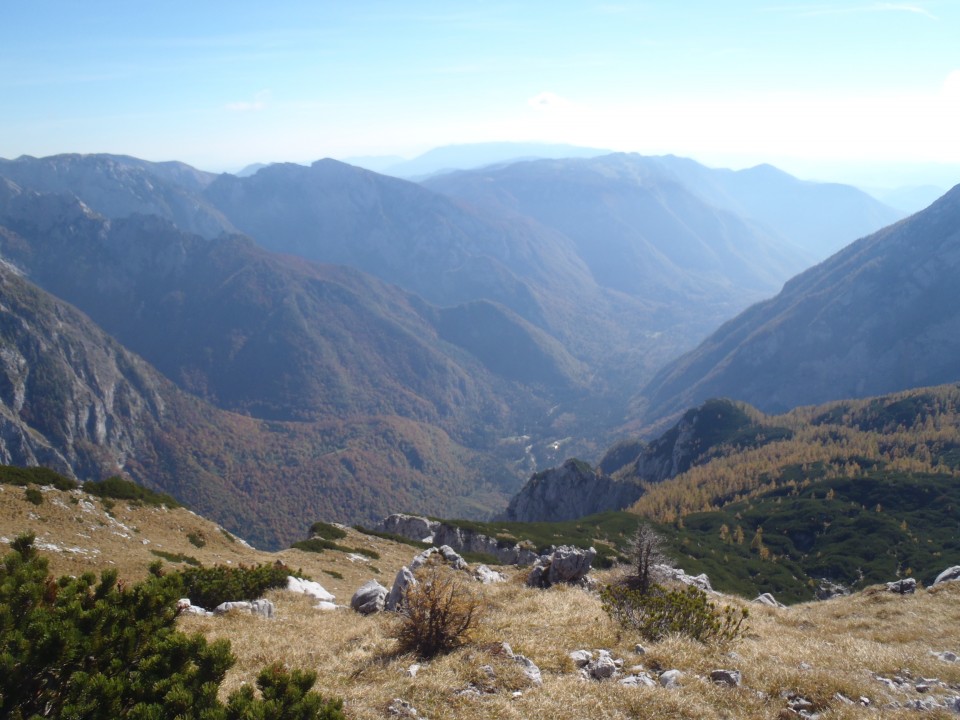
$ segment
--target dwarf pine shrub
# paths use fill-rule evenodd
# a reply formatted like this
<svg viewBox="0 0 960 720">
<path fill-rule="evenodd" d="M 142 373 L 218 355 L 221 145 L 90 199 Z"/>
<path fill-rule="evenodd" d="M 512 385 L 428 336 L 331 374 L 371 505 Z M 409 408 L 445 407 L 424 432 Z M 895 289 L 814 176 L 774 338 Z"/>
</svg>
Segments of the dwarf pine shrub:
<svg viewBox="0 0 960 720">
<path fill-rule="evenodd" d="M 18 720 L 41 718 L 80 720 L 158 720 L 175 717 L 184 720 L 245 720 L 257 718 L 276 720 L 344 720 L 341 700 L 327 700 L 311 690 L 316 675 L 274 665 L 263 671 L 258 681 L 261 698 L 248 689 L 232 693 L 225 704 L 217 697 L 221 683 L 235 660 L 225 639 L 210 643 L 201 634 L 189 635 L 175 630 L 176 602 L 182 588 L 179 576 L 155 574 L 146 581 L 129 587 L 117 581 L 117 571 L 105 571 L 98 580 L 92 573 L 55 580 L 48 575 L 48 563 L 34 550 L 32 534 L 17 537 L 0 565 L 0 717 Z"/>
<path fill-rule="evenodd" d="M 286 587 L 288 576 L 299 574 L 282 564 L 262 564 L 253 566 L 233 566 L 191 567 L 177 573 L 182 585 L 182 597 L 188 597 L 194 605 L 209 609 L 228 601 L 260 599 L 267 590 Z M 160 570 L 152 567 L 155 573 Z"/>
<path fill-rule="evenodd" d="M 670 589 L 655 584 L 646 592 L 623 585 L 610 585 L 601 591 L 602 607 L 610 616 L 624 627 L 636 631 L 647 640 L 656 641 L 672 634 L 680 634 L 704 643 L 723 643 L 738 639 L 745 630 L 743 623 L 748 616 L 747 609 L 737 610 L 731 607 L 720 608 L 708 600 L 705 592 L 691 586 L 680 589 Z"/>
</svg>

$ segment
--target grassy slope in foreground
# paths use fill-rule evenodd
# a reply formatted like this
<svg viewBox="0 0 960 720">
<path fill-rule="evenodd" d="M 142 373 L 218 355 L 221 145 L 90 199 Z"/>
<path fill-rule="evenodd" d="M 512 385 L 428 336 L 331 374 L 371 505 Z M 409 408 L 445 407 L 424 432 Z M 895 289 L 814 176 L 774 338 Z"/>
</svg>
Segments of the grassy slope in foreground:
<svg viewBox="0 0 960 720">
<path fill-rule="evenodd" d="M 532 589 L 521 584 L 523 573 L 510 571 L 513 577 L 500 585 L 478 587 L 486 610 L 474 643 L 422 666 L 415 678 L 405 672 L 414 658 L 396 654 L 389 614 L 363 617 L 351 612 L 316 612 L 308 598 L 276 590 L 267 595 L 276 605 L 276 619 L 269 621 L 250 616 L 184 617 L 178 620 L 183 631 L 204 633 L 209 639 L 228 637 L 238 660 L 225 679 L 224 693 L 254 682 L 262 666 L 278 660 L 288 667 L 318 670 L 317 689 L 326 695 L 345 697 L 348 716 L 356 720 L 382 719 L 394 698 L 404 698 L 424 716 L 463 720 L 491 718 L 656 717 L 667 720 L 777 717 L 787 704 L 781 693 L 790 692 L 809 699 L 816 709 L 849 719 L 877 717 L 876 706 L 928 697 L 908 686 L 896 691 L 873 678 L 873 672 L 888 678 L 909 671 L 914 678 L 934 677 L 955 688 L 960 684 L 960 665 L 939 660 L 930 651 L 958 650 L 955 629 L 960 621 L 960 582 L 902 597 L 875 588 L 848 598 L 776 609 L 752 605 L 749 635 L 733 647 L 715 647 L 675 638 L 648 645 L 645 656 L 634 653 L 639 638 L 621 630 L 602 611 L 597 596 L 576 588 Z M 228 540 L 216 526 L 184 509 L 166 510 L 119 500 L 108 516 L 99 500 L 75 491 L 43 490 L 44 502 L 35 507 L 24 498 L 25 487 L 0 485 L 0 535 L 7 536 L 30 529 L 63 546 L 72 543 L 91 551 L 86 557 L 48 550 L 55 574 L 107 568 L 114 562 L 126 579 L 155 558 L 148 550 L 157 546 L 194 555 L 204 562 L 252 563 L 281 560 L 314 576 L 343 603 L 362 582 L 376 578 L 388 585 L 401 565 L 409 562 L 415 549 L 347 530 L 346 545 L 370 544 L 382 557 L 374 564 L 353 560 L 345 553 L 260 552 Z M 613 682 L 586 682 L 577 674 L 567 653 L 580 648 L 606 648 L 629 667 L 640 663 L 649 670 L 675 668 L 684 673 L 681 689 L 627 688 Z M 527 686 L 518 666 L 496 650 L 504 641 L 539 665 L 545 682 L 539 689 Z M 742 672 L 744 689 L 721 688 L 704 679 L 712 669 L 734 667 Z M 896 720 L 916 717 L 915 709 L 884 710 L 884 717 Z M 872 707 L 848 706 L 835 696 L 838 692 L 850 698 L 868 697 Z M 207 544 L 198 548 L 187 539 L 190 532 L 203 533 Z M 478 695 L 458 695 L 471 682 L 484 690 Z M 932 691 L 943 696 L 957 691 L 937 687 Z M 719 601 L 741 604 L 738 598 L 720 597 Z M 124 534 L 110 517 L 131 529 Z M 492 679 L 483 666 L 494 668 Z M 601 582 L 610 575 L 598 571 Z"/>
</svg>

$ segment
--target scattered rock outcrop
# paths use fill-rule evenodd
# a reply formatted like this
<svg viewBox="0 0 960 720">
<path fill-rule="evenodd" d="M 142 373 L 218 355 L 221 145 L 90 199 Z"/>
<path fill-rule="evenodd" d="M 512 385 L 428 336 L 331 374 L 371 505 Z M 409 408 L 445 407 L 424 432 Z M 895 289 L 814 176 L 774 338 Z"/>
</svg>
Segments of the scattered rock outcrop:
<svg viewBox="0 0 960 720">
<path fill-rule="evenodd" d="M 287 581 L 287 590 L 291 592 L 308 595 L 320 602 L 332 603 L 336 597 L 323 588 L 319 583 L 294 576 L 288 576 Z"/>
<path fill-rule="evenodd" d="M 517 494 L 511 499 L 504 516 L 507 520 L 524 522 L 569 520 L 600 512 L 623 509 L 634 503 L 643 493 L 642 488 L 634 482 L 618 480 L 593 469 L 585 462 L 570 458 L 558 468 L 553 468 L 534 474 Z"/>
<path fill-rule="evenodd" d="M 586 550 L 568 546 L 560 546 L 539 557 L 528 575 L 527 584 L 532 587 L 547 588 L 560 583 L 575 584 L 583 582 L 591 569 L 596 552 L 592 547 Z"/>
<path fill-rule="evenodd" d="M 717 669 L 710 672 L 710 677 L 711 681 L 719 685 L 724 685 L 730 687 L 740 687 L 742 680 L 742 676 L 739 670 Z"/>
<path fill-rule="evenodd" d="M 358 589 L 351 598 L 351 608 L 363 615 L 369 615 L 383 610 L 385 605 L 388 589 L 375 580 L 370 580 Z"/>
<path fill-rule="evenodd" d="M 712 586 L 709 578 L 706 574 L 702 574 L 695 576 L 687 575 L 683 569 L 663 564 L 656 564 L 653 568 L 656 575 L 661 578 L 696 587 L 706 592 L 712 592 Z"/>
<path fill-rule="evenodd" d="M 453 569 L 469 573 L 469 565 L 458 553 L 448 546 L 438 547 L 429 547 L 414 557 L 409 566 L 403 566 L 398 572 L 390 590 L 372 580 L 363 585 L 354 595 L 351 601 L 351 608 L 365 615 L 385 610 L 396 611 L 401 608 L 407 589 L 418 584 L 414 572 L 435 558 L 439 558 Z M 499 574 L 484 567 L 488 577 Z"/>
<path fill-rule="evenodd" d="M 948 568 L 938 575 L 933 584 L 936 585 L 946 582 L 955 581 L 960 581 L 960 565 Z"/>
<path fill-rule="evenodd" d="M 523 655 L 514 653 L 510 645 L 506 643 L 501 643 L 501 650 L 505 656 L 511 659 L 522 666 L 522 672 L 532 685 L 538 686 L 542 685 L 542 675 L 538 666 L 531 660 Z"/>
<path fill-rule="evenodd" d="M 483 584 L 488 584 L 502 582 L 507 578 L 501 573 L 491 569 L 485 565 L 480 565 L 475 569 L 473 574 L 476 579 Z"/>
<path fill-rule="evenodd" d="M 900 594 L 914 594 L 917 588 L 917 581 L 913 578 L 904 578 L 898 580 L 886 583 L 886 587 L 889 592 Z"/>
<path fill-rule="evenodd" d="M 525 544 L 496 539 L 475 531 L 459 527 L 449 523 L 430 520 L 424 517 L 401 514 L 393 514 L 383 520 L 377 529 L 409 539 L 430 543 L 437 547 L 446 545 L 458 552 L 466 552 L 491 555 L 503 564 L 520 565 L 531 565 L 537 559 L 537 553 Z"/>
<path fill-rule="evenodd" d="M 774 596 L 770 593 L 763 593 L 756 598 L 752 602 L 770 607 L 782 608 L 786 606 L 776 600 Z"/>
<path fill-rule="evenodd" d="M 213 613 L 217 615 L 221 615 L 233 611 L 246 612 L 261 617 L 269 619 L 274 617 L 275 607 L 271 601 L 264 599 L 249 601 L 232 601 L 224 602 L 214 608 Z"/>
</svg>

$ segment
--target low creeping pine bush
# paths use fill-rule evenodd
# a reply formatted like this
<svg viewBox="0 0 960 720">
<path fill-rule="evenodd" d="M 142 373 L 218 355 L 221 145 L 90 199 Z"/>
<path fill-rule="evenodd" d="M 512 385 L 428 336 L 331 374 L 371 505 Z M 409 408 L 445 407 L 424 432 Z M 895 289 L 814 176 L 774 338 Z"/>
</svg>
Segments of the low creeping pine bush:
<svg viewBox="0 0 960 720">
<path fill-rule="evenodd" d="M 704 643 L 725 643 L 737 639 L 745 632 L 744 622 L 748 616 L 748 610 L 729 607 L 720 608 L 708 600 L 706 593 L 699 589 L 691 586 L 680 589 L 670 589 L 653 583 L 646 592 L 624 585 L 609 585 L 601 591 L 602 608 L 623 627 L 637 632 L 648 641 L 657 641 L 671 634 L 681 634 Z"/>
<path fill-rule="evenodd" d="M 182 585 L 183 597 L 189 598 L 193 604 L 210 610 L 225 601 L 250 600 L 260 598 L 269 589 L 286 587 L 288 575 L 299 575 L 285 565 L 269 564 L 262 564 L 254 566 L 233 566 L 191 567 L 178 572 Z M 155 566 L 151 566 L 151 571 L 156 573 L 160 570 Z"/>
<path fill-rule="evenodd" d="M 225 703 L 217 696 L 225 674 L 235 661 L 228 640 L 209 642 L 200 634 L 188 635 L 176 630 L 176 602 L 183 588 L 179 574 L 154 574 L 142 583 L 128 585 L 118 582 L 116 570 L 104 571 L 99 580 L 91 573 L 54 580 L 48 573 L 48 563 L 33 548 L 34 535 L 18 536 L 0 563 L 0 717 L 12 720 L 51 718 L 55 720 L 158 720 L 175 717 L 182 720 L 345 720 L 341 700 L 328 700 L 311 690 L 316 677 L 312 671 L 287 670 L 276 664 L 265 669 L 258 678 L 259 698 L 247 687 L 230 694 Z"/>
</svg>

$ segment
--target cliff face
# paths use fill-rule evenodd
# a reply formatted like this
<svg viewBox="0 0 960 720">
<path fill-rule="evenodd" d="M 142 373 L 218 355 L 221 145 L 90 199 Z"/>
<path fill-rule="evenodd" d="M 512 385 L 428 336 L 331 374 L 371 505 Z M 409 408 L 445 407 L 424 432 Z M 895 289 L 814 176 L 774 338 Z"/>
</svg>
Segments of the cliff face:
<svg viewBox="0 0 960 720">
<path fill-rule="evenodd" d="M 74 308 L 53 299 L 18 276 L 10 267 L 0 262 L 0 447 L 0 462 L 5 464 L 49 466 L 71 477 L 98 478 L 120 471 L 127 459 L 164 414 L 163 382 L 149 366 L 114 342 Z"/>
<path fill-rule="evenodd" d="M 533 475 L 521 491 L 512 498 L 505 513 L 505 519 L 524 522 L 568 520 L 610 510 L 618 510 L 630 505 L 642 495 L 642 488 L 635 483 L 620 481 L 595 471 L 581 461 L 570 459 L 561 466 Z"/>
</svg>

